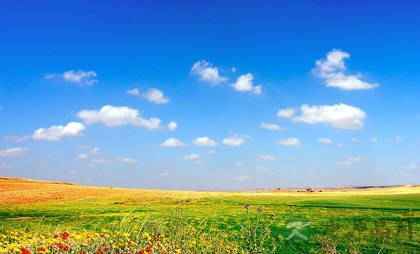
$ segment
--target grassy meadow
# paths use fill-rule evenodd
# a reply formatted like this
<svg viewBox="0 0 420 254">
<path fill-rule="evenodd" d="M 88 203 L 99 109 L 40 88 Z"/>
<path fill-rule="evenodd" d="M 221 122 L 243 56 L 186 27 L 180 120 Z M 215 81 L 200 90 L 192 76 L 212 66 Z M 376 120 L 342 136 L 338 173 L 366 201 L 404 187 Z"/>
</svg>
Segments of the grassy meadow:
<svg viewBox="0 0 420 254">
<path fill-rule="evenodd" d="M 2 178 L 0 182 L 0 252 L 10 252 L 14 242 L 16 253 L 48 253 L 57 250 L 61 253 L 124 253 L 124 248 L 132 253 L 401 253 L 420 253 L 420 187 L 415 186 L 394 188 L 339 191 L 335 190 L 325 190 L 313 193 L 280 191 L 242 192 L 188 192 L 137 190 L 91 187 L 18 179 L 10 179 Z M 296 236 L 288 240 L 293 228 L 286 228 L 289 222 L 304 220 L 310 221 L 310 230 L 300 230 L 310 237 L 306 240 Z M 137 247 L 131 245 L 137 241 Z M 146 245 L 140 246 L 143 241 Z"/>
</svg>

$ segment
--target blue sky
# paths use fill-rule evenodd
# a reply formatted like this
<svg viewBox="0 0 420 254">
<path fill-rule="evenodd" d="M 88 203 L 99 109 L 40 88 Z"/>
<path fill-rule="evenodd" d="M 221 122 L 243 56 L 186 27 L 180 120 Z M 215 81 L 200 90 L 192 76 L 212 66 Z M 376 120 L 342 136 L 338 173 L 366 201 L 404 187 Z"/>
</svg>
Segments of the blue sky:
<svg viewBox="0 0 420 254">
<path fill-rule="evenodd" d="M 420 65 L 420 19 L 417 14 L 420 4 L 416 1 L 294 1 L 159 1 L 71 1 L 10 1 L 0 3 L 0 176 L 71 182 L 84 185 L 182 190 L 229 190 L 286 187 L 336 187 L 346 185 L 377 185 L 416 184 L 420 178 L 420 91 L 418 70 Z"/>
</svg>

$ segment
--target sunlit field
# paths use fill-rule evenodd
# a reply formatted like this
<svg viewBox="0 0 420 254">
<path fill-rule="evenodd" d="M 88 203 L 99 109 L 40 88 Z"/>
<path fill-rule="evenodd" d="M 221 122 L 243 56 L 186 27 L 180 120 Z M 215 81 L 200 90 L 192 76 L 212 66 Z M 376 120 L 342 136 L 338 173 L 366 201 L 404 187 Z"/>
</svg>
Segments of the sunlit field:
<svg viewBox="0 0 420 254">
<path fill-rule="evenodd" d="M 185 192 L 91 187 L 23 179 L 1 178 L 0 183 L 0 252 L 9 253 L 193 253 L 420 253 L 420 188 L 416 186 L 336 190 L 316 190 L 310 193 L 303 190 L 285 190 L 234 192 Z M 293 231 L 286 226 L 297 220 L 307 220 L 310 224 L 310 230 L 300 231 L 307 236 L 307 240 L 297 236 L 287 239 Z"/>
</svg>

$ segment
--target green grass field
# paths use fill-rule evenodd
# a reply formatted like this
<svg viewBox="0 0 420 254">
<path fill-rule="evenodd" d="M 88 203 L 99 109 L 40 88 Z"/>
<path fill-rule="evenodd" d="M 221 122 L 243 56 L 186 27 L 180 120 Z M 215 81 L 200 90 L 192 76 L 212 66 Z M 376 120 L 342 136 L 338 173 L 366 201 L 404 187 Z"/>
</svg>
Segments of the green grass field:
<svg viewBox="0 0 420 254">
<path fill-rule="evenodd" d="M 290 196 L 243 193 L 232 196 L 180 200 L 152 200 L 144 201 L 140 198 L 90 198 L 74 200 L 41 202 L 41 203 L 0 205 L 1 232 L 7 232 L 13 229 L 55 230 L 59 224 L 62 230 L 85 230 L 97 231 L 103 228 L 115 228 L 123 219 L 127 221 L 139 221 L 149 218 L 168 223 L 171 219 L 180 217 L 194 227 L 198 227 L 206 221 L 206 227 L 216 227 L 230 235 L 239 229 L 235 225 L 248 225 L 247 218 L 250 218 L 250 226 L 255 228 L 259 216 L 259 225 L 270 222 L 271 238 L 269 243 L 277 246 L 276 253 L 420 253 L 420 196 L 416 194 L 392 195 L 314 196 L 298 195 Z M 296 217 L 306 218 L 311 224 L 310 238 L 306 241 L 295 236 L 290 242 L 286 238 L 290 235 L 290 231 L 285 230 L 285 223 Z M 250 203 L 249 215 L 243 206 Z M 259 212 L 255 209 L 261 206 L 265 209 Z M 274 218 L 269 218 L 272 213 L 276 214 Z"/>
</svg>

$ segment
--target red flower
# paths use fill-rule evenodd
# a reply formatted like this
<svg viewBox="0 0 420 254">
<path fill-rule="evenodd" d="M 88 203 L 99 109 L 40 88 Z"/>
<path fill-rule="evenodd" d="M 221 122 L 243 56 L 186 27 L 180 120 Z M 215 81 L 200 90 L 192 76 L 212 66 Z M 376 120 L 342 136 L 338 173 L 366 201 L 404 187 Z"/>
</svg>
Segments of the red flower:
<svg viewBox="0 0 420 254">
<path fill-rule="evenodd" d="M 20 248 L 20 251 L 25 252 L 27 250 L 24 248 Z"/>
<path fill-rule="evenodd" d="M 146 250 L 146 251 L 151 252 L 152 250 L 152 248 L 151 247 L 147 247 Z"/>
<path fill-rule="evenodd" d="M 58 235 L 54 235 L 54 238 L 58 238 Z"/>
<path fill-rule="evenodd" d="M 156 242 L 158 240 L 155 236 L 154 239 Z"/>
<path fill-rule="evenodd" d="M 108 251 L 110 249 L 105 247 L 104 250 L 104 251 Z"/>
<path fill-rule="evenodd" d="M 97 251 L 97 254 L 103 254 L 103 252 L 101 251 Z"/>
<path fill-rule="evenodd" d="M 64 247 L 64 246 L 60 244 L 59 247 L 59 248 L 63 249 Z"/>
<path fill-rule="evenodd" d="M 65 236 L 62 237 L 63 240 L 67 240 L 67 237 Z"/>
<path fill-rule="evenodd" d="M 38 248 L 38 251 L 44 251 L 46 250 L 42 248 Z"/>
<path fill-rule="evenodd" d="M 67 252 L 69 250 L 69 246 L 65 246 L 64 248 Z"/>
</svg>

